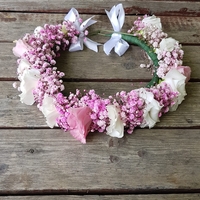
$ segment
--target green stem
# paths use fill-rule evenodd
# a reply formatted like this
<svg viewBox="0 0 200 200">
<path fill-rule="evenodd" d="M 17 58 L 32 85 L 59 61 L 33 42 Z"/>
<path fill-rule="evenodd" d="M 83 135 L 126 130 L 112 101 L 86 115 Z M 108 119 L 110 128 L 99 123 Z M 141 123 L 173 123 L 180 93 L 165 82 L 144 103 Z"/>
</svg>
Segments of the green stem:
<svg viewBox="0 0 200 200">
<path fill-rule="evenodd" d="M 123 39 L 129 43 L 130 44 L 134 44 L 142 48 L 149 56 L 153 62 L 154 66 L 154 71 L 152 80 L 148 83 L 146 87 L 150 88 L 151 87 L 155 85 L 156 84 L 158 84 L 159 80 L 159 78 L 157 74 L 157 67 L 159 66 L 158 62 L 159 62 L 157 58 L 157 54 L 154 52 L 153 48 L 149 47 L 145 42 L 141 40 L 137 37 L 132 35 L 133 34 L 123 33 L 119 33 L 122 35 L 122 39 Z M 113 32 L 109 31 L 105 31 L 103 32 L 108 32 L 111 34 L 105 34 L 99 33 L 102 35 L 107 36 L 111 36 Z"/>
<path fill-rule="evenodd" d="M 153 62 L 154 66 L 154 71 L 152 80 L 148 83 L 146 87 L 151 88 L 149 87 L 156 85 L 154 84 L 158 84 L 159 80 L 159 78 L 157 74 L 157 67 L 159 66 L 157 56 L 156 52 L 155 54 L 153 48 L 149 47 L 145 42 L 141 40 L 137 37 L 124 34 L 122 34 L 122 39 L 123 39 L 129 43 L 129 44 L 133 44 L 137 45 L 143 49 L 149 56 Z"/>
</svg>

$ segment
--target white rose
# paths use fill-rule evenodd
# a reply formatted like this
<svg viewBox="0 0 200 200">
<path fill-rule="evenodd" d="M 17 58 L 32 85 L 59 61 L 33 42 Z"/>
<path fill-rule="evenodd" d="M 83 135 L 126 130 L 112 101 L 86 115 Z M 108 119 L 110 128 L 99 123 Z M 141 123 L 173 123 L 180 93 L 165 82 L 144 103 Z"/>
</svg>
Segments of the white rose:
<svg viewBox="0 0 200 200">
<path fill-rule="evenodd" d="M 154 14 L 153 16 L 147 17 L 142 20 L 143 23 L 147 26 L 151 26 L 151 25 L 161 30 L 162 29 L 162 25 L 159 17 L 158 19 Z"/>
<path fill-rule="evenodd" d="M 180 103 L 181 105 L 181 103 L 184 99 L 184 98 L 187 94 L 185 88 L 185 81 L 186 77 L 177 70 L 175 69 L 173 69 L 169 71 L 164 78 L 164 81 L 162 82 L 166 82 L 169 86 L 170 84 L 170 86 L 174 92 L 178 92 L 178 96 L 176 100 L 174 105 L 170 108 L 170 111 L 175 111 L 177 108 Z"/>
<path fill-rule="evenodd" d="M 154 95 L 150 92 L 147 91 L 143 88 L 142 88 L 138 90 L 139 92 L 139 97 L 143 99 L 144 99 L 145 103 L 145 107 L 143 111 L 144 111 L 143 117 L 144 119 L 141 125 L 139 126 L 142 127 L 142 128 L 148 126 L 150 128 L 151 128 L 157 123 L 155 122 L 159 122 L 159 113 L 162 107 L 157 100 L 154 99 Z"/>
<path fill-rule="evenodd" d="M 52 128 L 57 125 L 56 119 L 58 118 L 59 114 L 59 112 L 58 112 L 54 103 L 54 98 L 49 96 L 46 94 L 45 93 L 44 98 L 42 102 L 42 106 L 40 106 L 40 109 L 42 113 L 43 113 L 46 118 L 47 125 L 51 128 Z"/>
<path fill-rule="evenodd" d="M 34 99 L 33 91 L 36 87 L 40 78 L 40 71 L 37 69 L 24 69 L 23 74 L 21 76 L 20 91 L 23 92 L 19 95 L 20 97 L 20 101 L 28 105 L 32 105 L 33 104 L 35 100 Z"/>
<path fill-rule="evenodd" d="M 120 110 L 113 105 L 109 105 L 106 107 L 108 112 L 108 116 L 110 120 L 110 125 L 106 128 L 107 132 L 106 134 L 111 136 L 112 137 L 122 138 L 124 135 L 124 127 L 123 122 L 120 117 L 119 112 Z"/>
<path fill-rule="evenodd" d="M 174 48 L 177 42 L 176 40 L 170 37 L 171 38 L 163 38 L 159 45 L 159 47 L 160 45 L 159 50 L 163 51 L 167 51 L 171 52 Z"/>
</svg>

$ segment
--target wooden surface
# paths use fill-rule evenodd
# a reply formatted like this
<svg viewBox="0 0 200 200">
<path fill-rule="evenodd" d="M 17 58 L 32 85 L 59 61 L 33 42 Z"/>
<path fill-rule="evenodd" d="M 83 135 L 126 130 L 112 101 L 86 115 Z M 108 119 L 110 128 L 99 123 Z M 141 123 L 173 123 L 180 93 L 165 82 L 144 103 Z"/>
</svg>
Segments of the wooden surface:
<svg viewBox="0 0 200 200">
<path fill-rule="evenodd" d="M 82 1 L 62 0 L 55 1 L 23 0 L 9 1 L 0 0 L 0 67 L 1 71 L 0 76 L 0 168 L 0 199 L 4 200 L 33 199 L 49 200 L 76 199 L 101 199 L 106 200 L 110 199 L 139 200 L 200 200 L 200 106 L 199 102 L 200 96 L 200 1 L 166 1 L 162 0 L 152 1 L 122 1 L 127 15 L 123 30 L 130 28 L 137 14 L 158 14 L 161 18 L 164 30 L 170 36 L 180 41 L 185 52 L 184 65 L 189 65 L 192 70 L 192 78 L 186 87 L 188 95 L 176 112 L 166 114 L 154 129 L 143 129 L 137 128 L 132 135 L 126 134 L 123 139 L 111 138 L 101 133 L 89 133 L 86 146 L 81 144 L 73 139 L 70 135 L 57 128 L 49 129 L 46 124 L 43 116 L 35 106 L 27 106 L 20 103 L 17 90 L 12 87 L 12 83 L 17 80 L 16 69 L 16 59 L 12 53 L 13 41 L 20 38 L 27 32 L 32 32 L 36 26 L 48 23 L 53 24 L 61 22 L 67 11 L 72 7 L 78 8 L 84 20 L 93 14 L 98 23 L 94 25 L 90 31 L 101 29 L 112 29 L 103 9 L 108 9 L 121 1 L 108 0 L 96 1 L 86 0 Z M 101 45 L 98 54 L 84 48 L 83 52 L 70 53 L 64 52 L 57 62 L 58 68 L 66 73 L 64 79 L 66 87 L 65 95 L 77 88 L 84 89 L 94 88 L 99 94 L 109 95 L 121 90 L 128 90 L 143 86 L 151 79 L 151 71 L 138 68 L 141 62 L 148 62 L 143 52 L 139 47 L 132 46 L 124 56 L 119 57 L 113 53 L 109 56 L 104 55 Z M 101 43 L 105 42 L 107 38 L 99 37 L 92 38 Z"/>
</svg>

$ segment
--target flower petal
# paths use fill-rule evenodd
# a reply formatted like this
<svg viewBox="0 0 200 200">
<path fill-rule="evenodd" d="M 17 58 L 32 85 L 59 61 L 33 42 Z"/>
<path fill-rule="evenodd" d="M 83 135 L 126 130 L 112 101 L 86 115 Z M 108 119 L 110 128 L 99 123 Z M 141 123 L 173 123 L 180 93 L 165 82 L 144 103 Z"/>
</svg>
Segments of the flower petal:
<svg viewBox="0 0 200 200">
<path fill-rule="evenodd" d="M 157 123 L 155 122 L 159 122 L 159 113 L 162 107 L 157 100 L 155 100 L 153 95 L 152 93 L 147 91 L 143 88 L 139 88 L 141 89 L 138 89 L 139 95 L 139 97 L 144 99 L 145 105 L 143 116 L 144 119 L 141 125 L 139 126 L 142 127 L 142 128 L 148 126 L 150 128 L 151 128 Z"/>
<path fill-rule="evenodd" d="M 159 29 L 160 31 L 162 29 L 162 25 L 159 17 L 158 19 L 154 14 L 153 16 L 145 17 L 142 21 L 145 25 L 146 26 L 150 26 L 151 25 Z"/>
<path fill-rule="evenodd" d="M 117 108 L 113 105 L 109 105 L 106 107 L 108 112 L 108 117 L 110 120 L 110 124 L 106 129 L 107 133 L 106 134 L 112 137 L 122 138 L 124 135 L 124 127 L 123 122 L 120 117 L 119 113 L 119 109 Z"/>
<path fill-rule="evenodd" d="M 20 89 L 22 93 L 20 96 L 19 94 L 21 102 L 26 104 L 28 105 L 32 105 L 34 102 L 34 98 L 33 91 L 36 87 L 38 83 L 40 77 L 40 73 L 39 70 L 35 69 L 25 69 L 21 77 Z"/>
<path fill-rule="evenodd" d="M 175 103 L 170 109 L 170 111 L 175 111 L 178 107 L 179 103 L 180 105 L 181 103 L 184 99 L 184 98 L 187 94 L 185 88 L 185 83 L 186 77 L 182 74 L 176 69 L 173 69 L 169 71 L 164 78 L 164 81 L 162 82 L 166 82 L 169 86 L 170 84 L 170 86 L 174 92 L 178 92 L 179 93 Z"/>
<path fill-rule="evenodd" d="M 70 127 L 70 133 L 74 138 L 78 140 L 82 143 L 86 143 L 86 138 L 88 134 L 89 128 L 92 122 L 90 115 L 91 109 L 88 107 L 72 108 L 72 107 L 68 109 L 69 115 L 67 119 L 67 122 Z"/>
</svg>

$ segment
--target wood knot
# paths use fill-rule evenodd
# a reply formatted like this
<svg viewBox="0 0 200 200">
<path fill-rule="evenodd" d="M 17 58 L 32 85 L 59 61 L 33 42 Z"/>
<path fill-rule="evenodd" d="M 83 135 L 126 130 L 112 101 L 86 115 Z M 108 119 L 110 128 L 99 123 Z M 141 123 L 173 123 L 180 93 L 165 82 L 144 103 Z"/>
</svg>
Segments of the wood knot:
<svg viewBox="0 0 200 200">
<path fill-rule="evenodd" d="M 186 118 L 187 123 L 192 124 L 193 122 L 193 120 L 192 119 L 188 119 Z"/>
<path fill-rule="evenodd" d="M 32 153 L 34 153 L 34 149 L 31 149 L 27 150 L 27 152 Z"/>
<path fill-rule="evenodd" d="M 118 163 L 119 161 L 119 157 L 111 155 L 110 154 L 110 158 L 109 159 L 111 163 Z"/>
<path fill-rule="evenodd" d="M 138 151 L 138 156 L 142 158 L 146 156 L 147 155 L 147 151 L 143 149 Z"/>
<path fill-rule="evenodd" d="M 125 135 L 123 138 L 109 138 L 108 142 L 108 146 L 111 147 L 117 147 L 121 146 L 125 144 L 127 139 L 126 139 Z"/>
<path fill-rule="evenodd" d="M 9 167 L 9 165 L 5 164 L 1 164 L 0 167 L 0 174 L 5 173 L 6 173 Z"/>
</svg>

